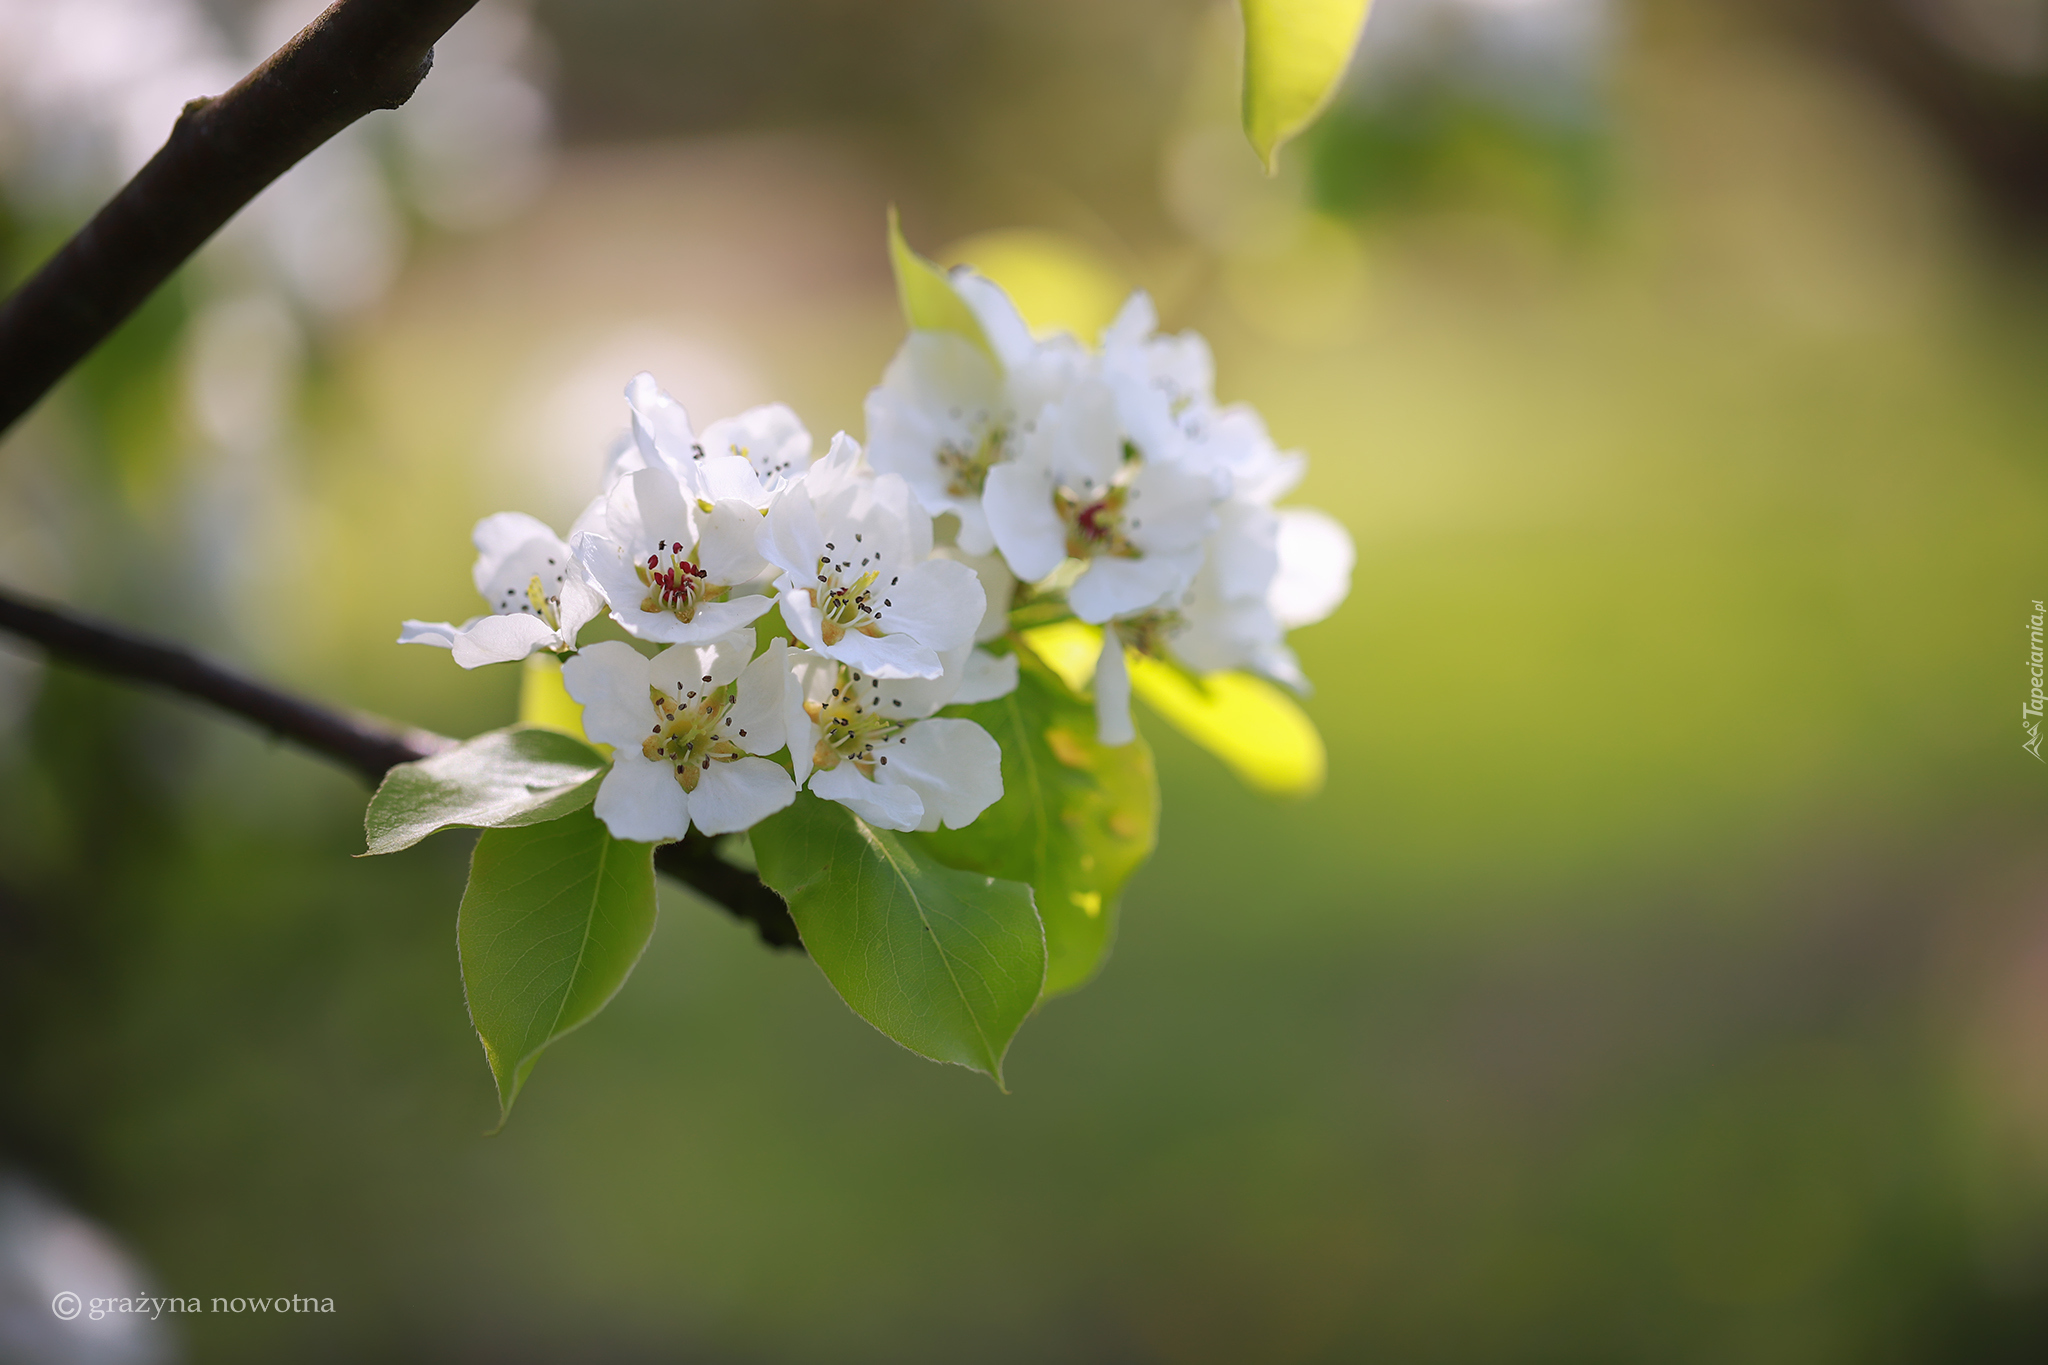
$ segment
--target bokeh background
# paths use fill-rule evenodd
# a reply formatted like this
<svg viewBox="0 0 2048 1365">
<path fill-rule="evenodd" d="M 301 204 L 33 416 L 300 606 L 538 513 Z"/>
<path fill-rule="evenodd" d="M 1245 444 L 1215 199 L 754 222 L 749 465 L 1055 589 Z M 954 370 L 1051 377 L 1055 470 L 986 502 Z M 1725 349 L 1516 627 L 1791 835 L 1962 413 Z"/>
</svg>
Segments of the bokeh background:
<svg viewBox="0 0 2048 1365">
<path fill-rule="evenodd" d="M 0 1358 L 9 1361 L 2000 1362 L 2048 1352 L 2048 772 L 2022 750 L 2028 615 L 2048 589 L 2048 6 L 2037 0 L 1380 0 L 1343 99 L 1267 182 L 1235 127 L 1234 13 L 1207 0 L 546 1 L 488 5 L 452 36 L 416 110 L 376 118 L 274 189 L 0 448 L 0 573 L 6 584 L 182 638 L 316 696 L 462 735 L 511 720 L 517 677 L 392 645 L 399 618 L 468 615 L 469 524 L 508 507 L 565 522 L 589 492 L 631 373 L 650 367 L 703 419 L 784 398 L 822 435 L 848 427 L 901 335 L 881 240 L 891 201 L 920 247 L 1013 280 L 1047 323 L 1090 329 L 1131 285 L 1214 343 L 1223 397 L 1250 401 L 1315 463 L 1301 495 L 1347 522 L 1361 553 L 1349 604 L 1298 638 L 1332 765 L 1320 797 L 1273 804 L 1159 724 L 1164 830 L 1100 980 L 1041 1009 L 1010 1053 L 1011 1093 L 903 1053 L 845 1011 L 813 968 L 667 884 L 653 947 L 609 1011 L 550 1050 L 502 1134 L 453 953 L 466 839 L 358 862 L 362 792 L 343 774 L 209 713 L 0 649 Z M 231 80 L 308 6 L 125 0 L 0 2 L 0 263 L 18 279 L 153 147 L 180 100 Z M 331 1296 L 335 1313 L 60 1325 L 49 1292 L 141 1283 L 167 1294 Z"/>
</svg>

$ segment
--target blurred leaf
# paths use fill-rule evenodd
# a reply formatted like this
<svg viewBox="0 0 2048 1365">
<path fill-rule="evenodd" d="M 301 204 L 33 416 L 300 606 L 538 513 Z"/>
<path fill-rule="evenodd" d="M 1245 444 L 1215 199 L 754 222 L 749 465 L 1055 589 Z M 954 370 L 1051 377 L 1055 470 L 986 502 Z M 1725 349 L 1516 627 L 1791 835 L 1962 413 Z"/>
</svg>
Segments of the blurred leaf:
<svg viewBox="0 0 2048 1365">
<path fill-rule="evenodd" d="M 888 247 L 906 325 L 916 330 L 952 332 L 966 338 L 994 358 L 994 352 L 978 319 L 952 286 L 944 269 L 910 249 L 902 234 L 898 214 L 893 204 L 888 211 Z"/>
<path fill-rule="evenodd" d="M 458 826 L 500 828 L 533 825 L 559 818 L 592 803 L 605 760 L 585 743 L 546 729 L 509 729 L 487 733 L 430 758 L 392 767 L 372 798 L 364 819 L 369 854 L 384 854 L 408 848 L 440 829 Z"/>
<path fill-rule="evenodd" d="M 1048 961 L 1045 994 L 1052 995 L 1084 985 L 1099 968 L 1114 937 L 1120 895 L 1126 881 L 1149 856 L 1156 842 L 1159 794 L 1151 752 L 1142 738 L 1118 748 L 1098 744 L 1093 706 L 1075 696 L 1042 662 L 1023 654 L 1018 686 L 1008 697 L 948 711 L 976 721 L 995 737 L 1002 751 L 1003 797 L 966 828 L 910 836 L 948 865 L 1030 884 L 1045 929 Z"/>
<path fill-rule="evenodd" d="M 651 845 L 615 840 L 589 809 L 541 825 L 484 832 L 478 839 L 458 917 L 458 943 L 469 1010 L 498 1085 L 502 1117 L 508 1114 L 538 1055 L 549 1043 L 595 1016 L 624 983 L 653 933 L 656 907 Z"/>
<path fill-rule="evenodd" d="M 1320 789 L 1326 775 L 1327 755 L 1319 732 L 1294 700 L 1276 685 L 1245 672 L 1220 672 L 1193 679 L 1169 664 L 1131 652 L 1127 657 L 1133 691 L 1156 712 L 1220 758 L 1252 787 L 1278 795 L 1308 796 Z"/>
<path fill-rule="evenodd" d="M 1311 123 L 1331 98 L 1343 76 L 1366 18 L 1371 0 L 1240 0 L 1245 32 L 1242 114 L 1245 131 L 1270 175 L 1276 171 L 1279 148 Z"/>
<path fill-rule="evenodd" d="M 1069 620 L 1054 624 L 1022 631 L 1027 647 L 1059 677 L 1076 695 L 1087 696 L 1090 691 L 1101 640 L 1101 628 Z"/>
<path fill-rule="evenodd" d="M 1167 663 L 1127 650 L 1127 662 L 1134 694 L 1200 745 L 1212 751 L 1253 788 L 1279 795 L 1308 796 L 1319 790 L 1327 773 L 1327 757 L 1322 738 L 1311 720 L 1285 691 L 1265 680 L 1237 670 L 1194 677 Z M 1087 694 L 1101 645 L 1101 628 L 1070 621 L 1022 632 L 1027 645 L 1076 693 Z"/>
<path fill-rule="evenodd" d="M 586 738 L 581 724 L 582 706 L 568 694 L 563 682 L 560 662 L 552 653 L 535 653 L 526 659 L 523 666 L 518 719 L 523 724 L 555 731 L 581 740 Z"/>
<path fill-rule="evenodd" d="M 1027 885 L 945 867 L 924 849 L 894 833 L 872 827 L 840 805 L 800 792 L 794 805 L 756 825 L 750 833 L 762 880 L 785 898 L 810 955 L 852 1009 L 884 1034 L 920 1055 L 986 1072 L 1001 1085 L 1001 1063 L 1010 1041 L 1039 998 L 1046 973 L 1046 940 Z"/>
<path fill-rule="evenodd" d="M 1110 325 L 1130 290 L 1121 273 L 1087 242 L 1067 234 L 1041 229 L 1007 229 L 981 233 L 950 246 L 941 256 L 949 262 L 967 265 L 1001 286 L 1036 336 L 1047 337 L 1062 331 L 1091 344 Z"/>
</svg>

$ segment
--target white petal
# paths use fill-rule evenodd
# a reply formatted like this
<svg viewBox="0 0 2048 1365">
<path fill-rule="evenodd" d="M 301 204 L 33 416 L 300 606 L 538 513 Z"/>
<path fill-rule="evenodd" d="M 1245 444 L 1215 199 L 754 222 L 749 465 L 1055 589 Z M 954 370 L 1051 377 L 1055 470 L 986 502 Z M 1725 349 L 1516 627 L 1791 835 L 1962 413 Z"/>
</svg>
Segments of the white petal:
<svg viewBox="0 0 2048 1365">
<path fill-rule="evenodd" d="M 690 488 L 696 496 L 715 501 L 736 501 L 756 509 L 767 506 L 770 497 L 749 461 L 733 455 L 707 455 L 693 461 L 687 473 Z"/>
<path fill-rule="evenodd" d="M 757 533 L 757 551 L 768 560 L 805 583 L 813 582 L 826 539 L 809 489 L 807 479 L 782 490 L 773 501 Z M 815 471 L 821 466 L 814 464 L 811 469 Z"/>
<path fill-rule="evenodd" d="M 666 466 L 672 475 L 678 475 L 692 458 L 696 444 L 686 411 L 676 400 L 660 388 L 651 374 L 643 372 L 630 380 L 625 392 L 632 418 L 633 434 L 641 455 L 649 466 Z"/>
<path fill-rule="evenodd" d="M 1094 697 L 1098 728 L 1098 741 L 1104 745 L 1119 746 L 1133 742 L 1136 736 L 1131 710 L 1131 689 L 1123 644 L 1113 628 L 1106 630 L 1094 677 Z"/>
<path fill-rule="evenodd" d="M 736 680 L 752 656 L 756 637 L 753 629 L 740 629 L 699 644 L 680 644 L 661 652 L 650 662 L 648 671 L 652 684 L 666 688 L 679 685 L 683 690 L 676 695 L 719 687 Z"/>
<path fill-rule="evenodd" d="M 430 622 L 414 619 L 402 621 L 401 633 L 396 642 L 402 644 L 422 644 L 451 649 L 460 628 L 446 622 Z"/>
<path fill-rule="evenodd" d="M 694 608 L 691 621 L 685 622 L 668 612 L 643 612 L 636 607 L 629 611 L 614 611 L 621 624 L 638 638 L 669 644 L 697 644 L 708 643 L 752 624 L 774 606 L 774 599 L 756 594 L 735 596 L 725 602 L 701 602 Z"/>
<path fill-rule="evenodd" d="M 810 778 L 809 789 L 818 796 L 841 803 L 872 824 L 896 831 L 916 830 L 923 816 L 923 804 L 918 792 L 908 785 L 877 783 L 862 777 L 852 765 L 843 763 L 837 767 L 816 772 Z"/>
<path fill-rule="evenodd" d="M 997 699 L 1015 691 L 1019 678 L 1019 659 L 1014 653 L 999 656 L 978 648 L 971 651 L 963 667 L 963 677 L 958 690 L 951 699 L 953 704 L 970 704 Z"/>
<path fill-rule="evenodd" d="M 1053 485 L 1049 474 L 1036 463 L 1010 462 L 991 469 L 985 485 L 982 505 L 994 542 L 1018 579 L 1034 583 L 1051 573 L 1065 558 L 1065 533 L 1053 500 Z"/>
<path fill-rule="evenodd" d="M 790 679 L 785 692 L 785 735 L 796 783 L 801 787 L 810 777 L 818 737 L 817 730 L 804 706 L 807 700 L 822 700 L 827 696 L 837 674 L 837 664 L 812 651 L 794 650 L 789 653 Z"/>
<path fill-rule="evenodd" d="M 563 683 L 572 698 L 583 706 L 583 728 L 592 741 L 628 747 L 636 754 L 642 736 L 648 733 L 652 707 L 649 692 L 651 675 L 647 660 L 623 641 L 606 641 L 586 647 L 563 663 Z"/>
<path fill-rule="evenodd" d="M 1149 554 L 1185 550 L 1199 545 L 1219 524 L 1214 509 L 1221 500 L 1222 489 L 1216 477 L 1148 461 L 1134 479 L 1127 513 L 1131 543 Z"/>
<path fill-rule="evenodd" d="M 758 542 L 763 517 L 753 507 L 737 499 L 727 498 L 714 503 L 712 511 L 698 518 L 698 538 L 695 549 L 695 564 L 707 572 L 711 582 L 729 586 L 746 583 L 760 576 L 769 567 L 761 555 Z"/>
<path fill-rule="evenodd" d="M 763 758 L 747 757 L 727 762 L 715 762 L 702 771 L 690 803 L 690 817 L 697 827 L 709 835 L 741 831 L 793 803 L 797 791 L 790 775 L 778 765 Z"/>
<path fill-rule="evenodd" d="M 1156 604 L 1164 597 L 1184 590 L 1201 564 L 1201 552 L 1198 548 L 1176 555 L 1146 555 L 1133 559 L 1105 556 L 1090 560 L 1088 567 L 1069 591 L 1069 604 L 1079 619 L 1094 625 Z"/>
<path fill-rule="evenodd" d="M 553 529 L 532 516 L 517 512 L 504 512 L 483 518 L 473 528 L 472 541 L 479 556 L 473 568 L 473 580 L 479 592 L 487 595 L 486 586 L 504 559 L 523 544 L 536 539 L 555 540 Z"/>
<path fill-rule="evenodd" d="M 918 793 L 923 809 L 917 828 L 930 831 L 943 824 L 954 829 L 970 823 L 1002 795 L 1001 750 L 992 737 L 977 723 L 959 718 L 939 718 L 918 722 L 883 747 L 886 764 L 878 763 L 875 771 L 878 784 L 907 786 Z"/>
<path fill-rule="evenodd" d="M 1328 616 L 1347 597 L 1356 553 L 1350 536 L 1343 526 L 1325 514 L 1305 507 L 1281 509 L 1278 542 L 1279 571 L 1267 598 L 1276 616 L 1289 628 L 1310 624 Z"/>
<path fill-rule="evenodd" d="M 618 752 L 611 771 L 600 784 L 593 811 L 616 839 L 655 843 L 681 840 L 688 831 L 690 809 L 688 796 L 678 783 L 672 764 L 646 760 L 635 746 Z"/>
<path fill-rule="evenodd" d="M 779 637 L 739 675 L 737 693 L 727 715 L 730 725 L 721 727 L 721 736 L 751 754 L 772 754 L 785 746 L 787 721 L 787 692 L 792 689 L 787 642 Z"/>
<path fill-rule="evenodd" d="M 977 574 L 967 565 L 951 560 L 928 560 L 908 566 L 887 585 L 877 583 L 875 591 L 883 600 L 879 613 L 880 626 L 891 634 L 902 633 L 933 650 L 943 652 L 972 641 L 985 613 L 986 599 Z"/>
<path fill-rule="evenodd" d="M 575 568 L 562 583 L 558 611 L 562 644 L 573 649 L 579 630 L 604 610 L 606 598 L 579 559 Z"/>
<path fill-rule="evenodd" d="M 1008 369 L 1027 360 L 1036 343 L 1027 324 L 1006 293 L 993 281 L 967 268 L 957 268 L 950 273 L 949 279 L 955 291 L 974 313 L 997 356 Z"/>
<path fill-rule="evenodd" d="M 553 647 L 559 641 L 556 632 L 539 617 L 526 614 L 481 617 L 457 632 L 451 646 L 455 661 L 466 670 L 485 665 L 522 660 L 537 650 Z"/>
<path fill-rule="evenodd" d="M 941 656 L 934 650 L 904 634 L 893 634 L 878 638 L 851 631 L 822 652 L 878 679 L 937 678 L 945 672 Z"/>
<path fill-rule="evenodd" d="M 795 412 L 786 405 L 778 403 L 752 408 L 737 416 L 710 424 L 700 439 L 709 456 L 733 456 L 748 461 L 761 487 L 771 490 L 802 475 L 810 463 L 813 439 Z"/>
</svg>

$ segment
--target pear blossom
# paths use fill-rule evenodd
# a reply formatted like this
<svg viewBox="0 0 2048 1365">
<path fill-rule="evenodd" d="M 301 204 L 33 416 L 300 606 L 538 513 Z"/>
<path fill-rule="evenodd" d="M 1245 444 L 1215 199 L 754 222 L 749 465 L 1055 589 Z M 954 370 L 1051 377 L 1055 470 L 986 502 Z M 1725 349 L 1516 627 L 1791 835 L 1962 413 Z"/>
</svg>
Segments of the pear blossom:
<svg viewBox="0 0 2048 1365">
<path fill-rule="evenodd" d="M 633 635 L 653 641 L 683 644 L 706 643 L 752 623 L 775 604 L 766 594 L 734 592 L 765 578 L 770 568 L 756 548 L 762 517 L 754 507 L 738 499 L 693 497 L 666 463 L 620 472 L 590 528 L 572 535 L 571 547 L 609 603 L 614 618 Z"/>
<path fill-rule="evenodd" d="M 872 824 L 898 831 L 961 828 L 1002 796 L 1001 750 L 985 729 L 970 720 L 932 715 L 956 696 L 960 677 L 952 670 L 935 679 L 884 680 L 816 652 L 798 651 L 791 654 L 791 685 L 784 704 L 794 780 L 820 797 L 841 803 Z M 963 660 L 965 648 L 952 657 Z"/>
<path fill-rule="evenodd" d="M 996 544 L 983 509 L 983 493 L 990 469 L 1014 456 L 1018 441 L 1035 423 L 1040 412 L 1088 369 L 1087 354 L 1069 336 L 1036 342 L 1001 288 L 969 271 L 955 271 L 953 285 L 981 322 L 989 349 L 951 332 L 913 330 L 864 404 L 871 462 L 877 470 L 904 476 L 927 513 L 958 517 L 958 545 L 969 554 L 987 554 Z"/>
<path fill-rule="evenodd" d="M 650 373 L 642 372 L 630 380 L 625 392 L 632 421 L 634 454 L 618 462 L 619 473 L 641 466 L 668 469 L 693 501 L 704 503 L 733 500 L 761 510 L 769 503 L 769 492 L 750 458 L 735 448 L 735 438 L 743 445 L 754 431 L 780 438 L 778 446 L 794 442 L 778 415 L 758 409 L 721 425 L 723 439 L 708 445 L 695 434 L 685 408 L 661 387 Z M 803 431 L 802 444 L 807 455 L 809 436 Z M 794 423 L 794 413 L 780 409 Z"/>
<path fill-rule="evenodd" d="M 1141 608 L 1185 587 L 1202 564 L 1202 542 L 1216 524 L 1212 510 L 1228 488 L 1218 476 L 1179 462 L 1179 441 L 1169 435 L 1150 451 L 1138 446 L 1121 421 L 1115 392 L 1107 382 L 1093 377 L 1080 381 L 1047 408 L 1021 442 L 1017 458 L 990 471 L 983 503 L 997 545 L 1017 578 L 1031 583 L 1051 575 L 1068 557 L 1082 562 L 1083 569 L 1068 589 L 1068 603 L 1078 618 L 1096 624 Z"/>
<path fill-rule="evenodd" d="M 786 642 L 778 638 L 755 660 L 755 632 L 746 628 L 706 643 L 674 646 L 648 659 L 623 642 L 607 641 L 580 651 L 563 665 L 563 682 L 569 694 L 583 706 L 583 726 L 590 740 L 614 746 L 612 765 L 596 795 L 594 811 L 616 838 L 653 843 L 681 840 L 692 826 L 709 835 L 741 831 L 794 802 L 796 787 L 787 771 L 763 756 L 784 748 L 790 668 Z"/>
<path fill-rule="evenodd" d="M 764 493 L 771 494 L 786 483 L 801 475 L 811 461 L 813 439 L 793 410 L 783 404 L 777 403 L 752 408 L 733 417 L 712 423 L 704 431 L 699 443 L 707 459 L 732 456 L 747 462 Z"/>
<path fill-rule="evenodd" d="M 874 473 L 865 463 L 860 445 L 841 432 L 826 455 L 774 495 L 760 533 L 760 553 L 784 572 L 776 582 L 783 619 L 803 645 L 879 679 L 938 678 L 945 672 L 942 655 L 969 645 L 984 616 L 986 600 L 974 571 L 964 564 L 932 557 L 932 523 L 900 476 Z"/>
<path fill-rule="evenodd" d="M 1275 509 L 1233 498 L 1220 509 L 1220 527 L 1207 544 L 1203 566 L 1190 586 L 1176 597 L 1108 625 L 1094 685 L 1099 737 L 1104 744 L 1126 744 L 1136 735 L 1129 714 L 1130 685 L 1123 655 L 1125 645 L 1152 656 L 1170 658 L 1198 674 L 1245 668 L 1306 694 L 1310 684 L 1285 639 L 1288 630 L 1324 619 L 1347 595 L 1355 554 L 1348 531 L 1324 513 L 1304 508 Z"/>
<path fill-rule="evenodd" d="M 526 514 L 507 511 L 479 520 L 471 536 L 478 553 L 472 572 L 474 584 L 491 610 L 459 624 L 405 620 L 398 642 L 425 644 L 452 650 L 455 661 L 465 669 L 522 659 L 538 650 L 573 651 L 578 631 L 603 610 L 604 599 L 565 543 L 546 525 Z"/>
</svg>

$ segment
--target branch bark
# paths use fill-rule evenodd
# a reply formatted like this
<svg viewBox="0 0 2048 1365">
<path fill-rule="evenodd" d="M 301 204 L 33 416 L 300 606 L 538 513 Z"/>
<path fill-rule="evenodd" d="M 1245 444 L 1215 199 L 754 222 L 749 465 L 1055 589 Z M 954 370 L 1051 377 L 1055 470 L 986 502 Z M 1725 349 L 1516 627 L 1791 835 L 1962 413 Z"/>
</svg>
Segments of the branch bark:
<svg viewBox="0 0 2048 1365">
<path fill-rule="evenodd" d="M 0 307 L 0 433 L 4 433 L 255 195 L 333 135 L 373 110 L 395 108 L 407 101 L 431 66 L 432 46 L 477 0 L 340 0 L 225 94 L 188 102 L 167 143 L 107 205 Z"/>
<path fill-rule="evenodd" d="M 400 728 L 350 715 L 252 680 L 185 649 L 0 591 L 0 629 L 43 646 L 50 654 L 106 675 L 161 687 L 241 717 L 278 737 L 347 766 L 374 787 L 394 765 L 424 758 L 456 742 L 428 731 Z M 711 840 L 692 830 L 689 840 L 657 849 L 656 866 L 739 919 L 751 923 L 766 946 L 803 951 L 785 902 L 752 874 L 717 857 Z"/>
</svg>

